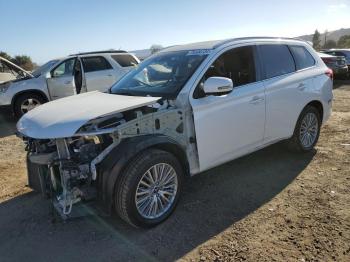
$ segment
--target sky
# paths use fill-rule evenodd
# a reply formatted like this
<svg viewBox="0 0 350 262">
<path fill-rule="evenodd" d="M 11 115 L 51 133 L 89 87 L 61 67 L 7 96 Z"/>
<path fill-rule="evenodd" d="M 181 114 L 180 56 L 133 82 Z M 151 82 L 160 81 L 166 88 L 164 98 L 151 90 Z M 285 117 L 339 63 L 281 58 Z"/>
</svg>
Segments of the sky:
<svg viewBox="0 0 350 262">
<path fill-rule="evenodd" d="M 0 0 L 0 51 L 4 51 L 12 55 L 30 55 L 35 63 L 41 64 L 51 59 L 78 52 L 112 49 L 135 50 L 148 48 L 153 44 L 159 44 L 163 46 L 209 40 L 223 39 L 235 37 L 254 36 L 277 36 L 292 37 L 312 33 L 317 29 L 322 32 L 326 29 L 330 31 L 342 28 L 350 28 L 350 0 L 296 0 L 292 1 L 274 0 L 246 0 L 242 1 L 228 0 L 150 0 L 144 1 L 128 0 L 124 1 L 110 0 L 62 0 L 58 1 L 36 0 Z"/>
</svg>

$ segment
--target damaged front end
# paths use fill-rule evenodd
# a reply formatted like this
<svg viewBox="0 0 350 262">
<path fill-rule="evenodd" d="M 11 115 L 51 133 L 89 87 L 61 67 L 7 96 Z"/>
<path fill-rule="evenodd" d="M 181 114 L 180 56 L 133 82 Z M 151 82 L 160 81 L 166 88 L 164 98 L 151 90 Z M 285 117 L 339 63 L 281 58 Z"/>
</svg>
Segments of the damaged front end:
<svg viewBox="0 0 350 262">
<path fill-rule="evenodd" d="M 28 154 L 27 161 L 29 186 L 35 190 L 41 192 L 46 196 L 52 198 L 54 206 L 60 214 L 64 217 L 70 214 L 74 204 L 83 200 L 91 200 L 96 198 L 96 188 L 91 173 L 91 161 L 97 157 L 103 149 L 105 142 L 96 137 L 83 137 L 48 140 L 41 140 L 27 139 L 27 146 Z"/>
<path fill-rule="evenodd" d="M 27 145 L 28 157 L 27 161 L 29 186 L 51 198 L 55 208 L 63 218 L 69 218 L 73 205 L 79 202 L 99 199 L 102 189 L 100 181 L 102 172 L 99 168 L 99 164 L 124 140 L 142 136 L 160 134 L 171 138 L 185 149 L 188 141 L 184 128 L 184 112 L 176 108 L 173 101 L 164 100 L 154 104 L 145 106 L 96 118 L 88 121 L 78 129 L 72 137 L 43 139 L 37 139 L 23 136 Z"/>
</svg>

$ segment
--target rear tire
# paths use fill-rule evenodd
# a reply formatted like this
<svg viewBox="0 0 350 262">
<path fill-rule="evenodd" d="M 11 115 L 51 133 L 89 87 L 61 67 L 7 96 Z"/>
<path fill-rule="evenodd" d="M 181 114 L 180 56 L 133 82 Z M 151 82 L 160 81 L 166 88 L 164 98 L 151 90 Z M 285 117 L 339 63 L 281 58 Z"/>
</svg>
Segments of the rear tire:
<svg viewBox="0 0 350 262">
<path fill-rule="evenodd" d="M 289 149 L 295 152 L 307 152 L 312 150 L 316 144 L 318 140 L 320 132 L 321 124 L 321 117 L 319 111 L 315 107 L 311 106 L 307 106 L 301 113 L 298 120 L 292 137 L 288 141 L 288 145 Z"/>
<path fill-rule="evenodd" d="M 147 228 L 155 226 L 167 219 L 174 210 L 178 201 L 179 196 L 182 190 L 183 174 L 183 170 L 181 165 L 177 158 L 172 154 L 163 150 L 153 149 L 148 149 L 137 156 L 127 165 L 115 187 L 115 208 L 118 215 L 128 223 L 136 227 L 142 227 Z"/>
<path fill-rule="evenodd" d="M 40 95 L 33 93 L 26 93 L 21 95 L 15 100 L 14 105 L 14 113 L 17 118 L 21 118 L 24 114 L 38 106 L 46 102 L 44 98 Z"/>
</svg>

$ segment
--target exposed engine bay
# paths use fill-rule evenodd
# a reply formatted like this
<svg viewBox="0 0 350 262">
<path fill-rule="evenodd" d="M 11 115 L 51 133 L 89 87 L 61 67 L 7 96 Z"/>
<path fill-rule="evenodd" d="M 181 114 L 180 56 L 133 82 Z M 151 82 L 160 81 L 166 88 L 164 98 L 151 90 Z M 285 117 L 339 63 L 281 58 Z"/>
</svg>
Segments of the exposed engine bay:
<svg viewBox="0 0 350 262">
<path fill-rule="evenodd" d="M 53 139 L 36 139 L 23 137 L 27 145 L 28 157 L 28 166 L 29 186 L 41 192 L 52 199 L 55 209 L 60 213 L 63 218 L 68 218 L 72 210 L 73 205 L 81 201 L 89 201 L 97 198 L 100 190 L 98 181 L 99 173 L 99 165 L 108 154 L 120 144 L 122 140 L 136 136 L 160 134 L 168 136 L 186 149 L 187 148 L 188 140 L 184 126 L 184 112 L 176 108 L 173 101 L 169 100 L 165 100 L 158 103 L 123 112 L 105 116 L 89 121 L 79 129 L 74 137 Z M 39 183 L 34 180 L 39 177 Z"/>
</svg>

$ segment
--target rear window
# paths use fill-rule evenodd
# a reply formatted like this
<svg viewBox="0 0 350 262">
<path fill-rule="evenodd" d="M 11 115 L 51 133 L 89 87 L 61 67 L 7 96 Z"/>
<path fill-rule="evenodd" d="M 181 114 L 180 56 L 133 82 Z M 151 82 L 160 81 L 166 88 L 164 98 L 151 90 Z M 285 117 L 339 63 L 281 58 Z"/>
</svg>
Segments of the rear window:
<svg viewBox="0 0 350 262">
<path fill-rule="evenodd" d="M 294 57 L 297 69 L 298 70 L 311 67 L 315 65 L 315 61 L 311 54 L 307 51 L 305 47 L 301 46 L 290 46 L 290 49 Z"/>
<path fill-rule="evenodd" d="M 289 48 L 285 45 L 261 45 L 259 48 L 265 71 L 266 78 L 270 78 L 290 73 L 295 71 L 295 65 L 294 60 L 290 52 Z"/>
<path fill-rule="evenodd" d="M 336 56 L 343 56 L 349 58 L 350 58 L 350 52 L 342 51 L 341 52 L 337 51 L 339 52 L 334 52 Z"/>
<path fill-rule="evenodd" d="M 138 63 L 134 57 L 128 54 L 123 54 L 121 55 L 113 55 L 111 56 L 120 66 L 125 67 L 136 66 Z"/>
<path fill-rule="evenodd" d="M 104 70 L 112 69 L 112 67 L 110 64 L 104 57 L 100 56 L 95 56 L 97 57 L 86 57 L 82 58 L 83 68 L 84 66 L 84 71 L 88 73 L 89 72 L 99 71 Z"/>
</svg>

